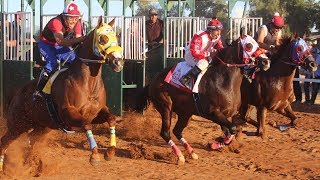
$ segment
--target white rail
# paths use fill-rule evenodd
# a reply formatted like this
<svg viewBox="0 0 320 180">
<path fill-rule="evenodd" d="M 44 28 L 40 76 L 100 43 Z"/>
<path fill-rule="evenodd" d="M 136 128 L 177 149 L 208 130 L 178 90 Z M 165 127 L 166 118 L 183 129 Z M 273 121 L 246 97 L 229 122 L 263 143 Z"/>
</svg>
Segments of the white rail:
<svg viewBox="0 0 320 180">
<path fill-rule="evenodd" d="M 320 79 L 315 79 L 301 78 L 294 78 L 294 81 L 298 81 L 307 82 L 311 82 L 320 83 Z"/>
</svg>

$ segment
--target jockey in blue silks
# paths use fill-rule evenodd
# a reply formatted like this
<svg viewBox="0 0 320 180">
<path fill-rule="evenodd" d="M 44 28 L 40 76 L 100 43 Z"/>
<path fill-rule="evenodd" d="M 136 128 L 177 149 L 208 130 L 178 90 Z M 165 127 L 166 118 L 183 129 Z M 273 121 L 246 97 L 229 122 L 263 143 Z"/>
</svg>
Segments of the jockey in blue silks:
<svg viewBox="0 0 320 180">
<path fill-rule="evenodd" d="M 66 61 L 70 64 L 75 58 L 75 54 L 70 47 L 75 44 L 82 42 L 85 38 L 85 36 L 82 36 L 82 29 L 80 19 L 81 15 L 77 5 L 73 1 L 64 8 L 63 13 L 50 20 L 45 27 L 41 33 L 40 39 L 38 43 L 39 50 L 41 54 L 44 58 L 46 62 L 46 64 L 40 75 L 35 92 L 33 94 L 33 100 L 44 97 L 42 90 L 48 81 L 50 76 L 57 70 L 58 66 L 57 60 Z"/>
</svg>

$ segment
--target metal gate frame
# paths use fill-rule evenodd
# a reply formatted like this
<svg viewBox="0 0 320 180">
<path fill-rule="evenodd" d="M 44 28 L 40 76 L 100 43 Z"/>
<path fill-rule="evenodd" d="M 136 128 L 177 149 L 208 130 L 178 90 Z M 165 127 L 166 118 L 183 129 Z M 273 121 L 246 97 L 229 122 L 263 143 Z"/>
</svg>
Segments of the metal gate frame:
<svg viewBox="0 0 320 180">
<path fill-rule="evenodd" d="M 27 82 L 33 79 L 33 24 L 32 20 L 33 20 L 31 12 L 16 12 L 14 13 L 1 13 L 1 46 L 0 69 L 0 116 L 4 116 L 4 107 L 8 104 L 15 92 Z"/>
<path fill-rule="evenodd" d="M 234 40 L 240 37 L 240 28 L 244 27 L 245 33 L 246 34 L 250 35 L 253 37 L 256 32 L 258 29 L 263 23 L 263 18 L 261 17 L 250 17 L 246 18 L 230 18 L 230 29 L 229 38 L 232 40 Z"/>
</svg>

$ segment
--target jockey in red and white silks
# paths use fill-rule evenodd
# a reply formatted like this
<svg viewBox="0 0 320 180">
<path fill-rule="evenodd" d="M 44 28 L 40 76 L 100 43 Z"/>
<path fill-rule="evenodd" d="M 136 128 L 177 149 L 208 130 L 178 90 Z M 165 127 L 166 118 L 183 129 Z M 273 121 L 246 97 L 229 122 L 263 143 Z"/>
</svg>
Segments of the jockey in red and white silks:
<svg viewBox="0 0 320 180">
<path fill-rule="evenodd" d="M 222 23 L 215 18 L 212 18 L 209 23 L 206 30 L 202 30 L 196 33 L 193 37 L 189 45 L 185 49 L 185 60 L 187 64 L 193 67 L 189 72 L 180 79 L 180 83 L 185 86 L 188 87 L 192 78 L 196 79 L 199 74 L 208 68 L 209 64 L 209 60 L 210 54 L 215 53 L 217 49 L 223 48 L 220 35 L 223 28 Z"/>
<path fill-rule="evenodd" d="M 220 49 L 223 48 L 220 35 L 218 35 L 216 39 L 213 39 L 209 32 L 205 31 L 201 31 L 197 32 L 193 37 L 190 43 L 185 49 L 185 57 L 184 55 L 185 60 L 188 64 L 189 65 L 193 67 L 196 66 L 203 71 L 204 70 L 208 67 L 209 64 L 208 59 L 209 55 L 210 57 L 210 53 L 214 53 L 216 49 Z"/>
</svg>

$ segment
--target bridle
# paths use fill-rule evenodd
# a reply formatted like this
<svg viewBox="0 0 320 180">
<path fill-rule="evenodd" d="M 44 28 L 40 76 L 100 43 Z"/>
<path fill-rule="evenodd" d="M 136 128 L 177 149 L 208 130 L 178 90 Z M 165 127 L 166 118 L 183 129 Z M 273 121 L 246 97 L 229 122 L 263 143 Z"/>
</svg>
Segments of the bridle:
<svg viewBox="0 0 320 180">
<path fill-rule="evenodd" d="M 310 54 L 310 50 L 308 49 L 301 53 L 296 52 L 298 51 L 297 49 L 299 45 L 296 47 L 294 46 L 294 42 L 292 42 L 290 48 L 290 56 L 288 58 L 284 57 L 280 59 L 281 62 L 289 65 L 297 67 L 298 66 L 305 64 L 306 59 L 307 59 L 311 56 L 313 56 Z M 296 58 L 294 58 L 294 53 L 297 53 L 298 55 L 298 57 Z M 290 62 L 284 61 L 286 59 L 290 58 Z"/>
<path fill-rule="evenodd" d="M 111 30 L 109 29 L 113 29 L 108 25 L 107 24 L 103 24 L 101 28 L 96 28 L 91 32 L 89 33 L 93 33 L 92 48 L 93 52 L 96 57 L 100 57 L 97 59 L 91 59 L 83 58 L 76 54 L 77 58 L 82 62 L 86 64 L 91 63 L 96 63 L 101 64 L 109 62 L 111 60 L 109 55 L 107 55 L 113 52 L 120 52 L 122 55 L 122 49 L 121 47 L 117 45 L 117 41 L 115 33 Z M 98 39 L 102 34 L 108 38 L 108 42 L 104 44 L 99 44 Z"/>
</svg>

